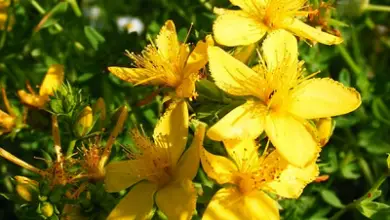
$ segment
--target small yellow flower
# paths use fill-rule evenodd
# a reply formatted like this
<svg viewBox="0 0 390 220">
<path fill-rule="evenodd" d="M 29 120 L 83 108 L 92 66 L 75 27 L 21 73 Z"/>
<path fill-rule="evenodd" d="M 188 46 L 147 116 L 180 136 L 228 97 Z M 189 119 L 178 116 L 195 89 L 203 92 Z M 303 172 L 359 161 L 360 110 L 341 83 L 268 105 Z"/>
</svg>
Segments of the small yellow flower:
<svg viewBox="0 0 390 220">
<path fill-rule="evenodd" d="M 29 106 L 37 108 L 43 108 L 45 105 L 49 100 L 49 96 L 53 95 L 55 90 L 61 85 L 64 79 L 64 66 L 57 64 L 54 65 L 51 65 L 47 72 L 39 90 L 39 94 L 36 94 L 32 88 L 28 85 L 28 89 L 31 93 L 28 93 L 24 90 L 20 90 L 19 89 L 18 94 L 22 102 L 23 103 L 28 105 Z"/>
<path fill-rule="evenodd" d="M 312 161 L 317 155 L 320 149 L 315 130 L 306 119 L 324 118 L 348 113 L 359 107 L 361 103 L 360 94 L 352 88 L 348 88 L 329 78 L 320 79 L 302 76 L 302 62 L 298 62 L 298 51 L 296 38 L 285 30 L 279 30 L 271 33 L 263 43 L 263 54 L 266 62 L 261 60 L 261 64 L 256 66 L 252 69 L 237 60 L 218 47 L 210 47 L 208 51 L 210 63 L 210 72 L 218 87 L 232 95 L 249 97 L 247 102 L 233 110 L 209 129 L 207 135 L 214 140 L 236 139 L 246 137 L 257 138 L 264 130 L 281 156 L 296 166 L 303 167 Z"/>
<path fill-rule="evenodd" d="M 156 40 L 155 44 L 148 45 L 141 55 L 137 55 L 133 53 L 128 53 L 128 55 L 135 63 L 136 68 L 108 67 L 109 71 L 121 79 L 135 84 L 136 85 L 143 84 L 160 85 L 175 88 L 177 97 L 186 98 L 190 98 L 196 96 L 195 89 L 195 83 L 199 78 L 199 71 L 207 64 L 207 49 L 209 45 L 213 45 L 213 41 L 211 36 L 207 36 L 205 41 L 199 41 L 194 49 L 190 54 L 190 49 L 189 45 L 178 41 L 176 30 L 173 21 L 168 20 L 162 28 L 159 35 Z"/>
<path fill-rule="evenodd" d="M 0 135 L 6 133 L 11 132 L 12 130 L 16 125 L 16 121 L 17 117 L 12 108 L 8 100 L 5 89 L 3 87 L 2 90 L 2 96 L 3 102 L 5 106 L 7 112 L 0 110 Z"/>
<path fill-rule="evenodd" d="M 306 17 L 310 12 L 304 11 L 306 0 L 229 0 L 234 5 L 240 7 L 241 10 L 234 10 L 216 9 L 215 12 L 219 15 L 214 24 L 213 29 L 215 40 L 222 45 L 230 46 L 245 45 L 257 42 L 268 32 L 269 33 L 275 30 L 284 29 L 300 37 L 325 44 L 329 45 L 342 43 L 342 38 L 329 34 L 308 25 L 301 21 L 300 17 Z"/>
<path fill-rule="evenodd" d="M 165 114 L 160 120 L 156 126 L 153 137 L 154 143 L 142 135 L 137 130 L 133 132 L 133 139 L 140 151 L 131 155 L 133 159 L 125 161 L 113 162 L 106 167 L 106 172 L 105 185 L 108 192 L 118 192 L 132 186 L 132 188 L 128 193 L 119 203 L 110 214 L 108 219 L 146 219 L 149 215 L 155 202 L 160 210 L 170 219 L 190 219 L 195 209 L 196 201 L 196 192 L 191 180 L 196 176 L 199 165 L 199 148 L 202 143 L 205 129 L 204 125 L 200 124 L 197 129 L 191 146 L 184 152 L 187 140 L 188 132 L 188 113 L 187 104 L 183 101 L 179 102 L 173 102 Z"/>
<path fill-rule="evenodd" d="M 286 198 L 298 198 L 307 184 L 313 181 L 319 172 L 317 164 L 313 163 L 304 168 L 298 168 L 291 165 L 287 161 L 280 157 L 276 150 L 267 155 L 258 156 L 258 148 L 253 140 L 249 139 L 244 139 L 241 141 L 226 141 L 225 146 L 228 154 L 231 160 L 225 157 L 214 155 L 201 148 L 200 155 L 202 166 L 209 177 L 213 179 L 219 184 L 232 184 L 219 190 L 212 198 L 203 216 L 202 220 L 227 219 L 231 220 L 250 219 L 259 219 L 266 220 L 279 219 L 279 214 L 277 204 L 266 192 L 270 192 Z"/>
<path fill-rule="evenodd" d="M 0 30 L 4 30 L 6 27 L 7 21 L 8 19 L 8 26 L 7 30 L 9 31 L 11 30 L 13 25 L 15 21 L 14 15 L 8 16 L 8 11 L 7 11 L 9 6 L 10 6 L 11 1 L 7 0 L 0 0 Z"/>
</svg>

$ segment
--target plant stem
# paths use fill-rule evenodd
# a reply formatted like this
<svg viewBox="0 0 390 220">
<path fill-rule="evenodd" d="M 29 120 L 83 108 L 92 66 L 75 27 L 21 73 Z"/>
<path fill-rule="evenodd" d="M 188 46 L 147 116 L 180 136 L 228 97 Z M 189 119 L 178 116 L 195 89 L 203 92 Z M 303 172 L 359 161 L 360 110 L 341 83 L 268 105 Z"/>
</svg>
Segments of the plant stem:
<svg viewBox="0 0 390 220">
<path fill-rule="evenodd" d="M 369 4 L 365 6 L 364 9 L 364 10 L 371 11 L 377 11 L 386 12 L 390 12 L 390 6 L 378 5 L 373 4 Z"/>
<path fill-rule="evenodd" d="M 336 220 L 340 218 L 347 210 L 355 208 L 358 205 L 364 200 L 367 198 L 370 198 L 375 191 L 378 190 L 378 189 L 386 179 L 388 176 L 388 174 L 386 172 L 385 174 L 381 174 L 383 175 L 376 181 L 368 192 L 364 195 L 358 199 L 351 203 L 347 205 L 342 209 L 340 210 L 334 215 L 330 218 L 328 219 L 331 220 Z"/>
<path fill-rule="evenodd" d="M 42 15 L 43 15 L 47 12 L 46 11 L 38 2 L 34 0 L 30 0 L 31 3 L 38 12 Z M 55 22 L 54 26 L 59 32 L 63 30 L 62 26 L 60 24 L 56 23 Z"/>
<path fill-rule="evenodd" d="M 338 45 L 337 47 L 344 59 L 347 63 L 351 69 L 354 73 L 356 75 L 360 75 L 361 71 L 361 69 L 359 67 L 352 58 L 346 49 L 344 45 Z"/>
</svg>

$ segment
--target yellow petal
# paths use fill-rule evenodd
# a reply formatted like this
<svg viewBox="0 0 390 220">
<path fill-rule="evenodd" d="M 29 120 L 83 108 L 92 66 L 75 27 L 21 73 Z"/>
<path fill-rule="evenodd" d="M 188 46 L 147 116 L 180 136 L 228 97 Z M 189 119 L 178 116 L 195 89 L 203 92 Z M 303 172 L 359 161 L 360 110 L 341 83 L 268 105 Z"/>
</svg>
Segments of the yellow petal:
<svg viewBox="0 0 390 220">
<path fill-rule="evenodd" d="M 265 129 L 267 134 L 272 143 L 275 147 L 280 155 L 290 163 L 298 167 L 305 167 L 316 158 L 320 150 L 320 148 L 316 140 L 308 129 L 301 120 L 296 120 L 293 116 L 286 114 L 272 113 L 266 116 Z"/>
<path fill-rule="evenodd" d="M 209 59 L 209 65 L 211 74 L 217 86 L 226 92 L 233 95 L 242 96 L 252 95 L 254 96 L 261 97 L 262 93 L 261 87 L 262 89 L 266 83 L 262 76 L 262 75 L 254 71 L 241 62 L 237 60 L 219 47 L 209 47 L 208 51 Z"/>
<path fill-rule="evenodd" d="M 62 214 L 61 220 L 87 220 L 90 218 L 87 216 L 83 216 L 82 214 L 82 210 L 80 206 L 80 205 L 69 204 L 65 204 L 61 214 Z"/>
<path fill-rule="evenodd" d="M 200 159 L 199 151 L 203 144 L 205 130 L 205 126 L 202 122 L 198 126 L 194 136 L 194 138 L 191 145 L 182 156 L 179 161 L 175 172 L 175 179 L 181 180 L 185 179 L 189 179 L 191 180 L 195 177 L 199 167 Z"/>
<path fill-rule="evenodd" d="M 238 47 L 235 50 L 233 54 L 234 58 L 242 62 L 243 63 L 247 64 L 249 60 L 253 55 L 256 49 L 256 44 L 249 44 L 249 45 Z"/>
<path fill-rule="evenodd" d="M 154 73 L 146 69 L 140 68 L 134 68 L 114 67 L 108 67 L 108 70 L 113 74 L 122 80 L 136 84 L 136 85 L 141 84 L 145 84 L 160 85 L 165 83 L 161 79 L 161 75 L 153 75 Z"/>
<path fill-rule="evenodd" d="M 0 127 L 2 127 L 6 129 L 7 131 L 12 129 L 15 125 L 15 117 L 13 117 L 10 115 L 9 115 L 1 110 L 0 111 Z"/>
<path fill-rule="evenodd" d="M 173 101 L 170 105 L 166 111 L 157 124 L 154 131 L 153 138 L 155 142 L 158 147 L 166 148 L 170 152 L 171 166 L 175 167 L 179 159 L 185 148 L 187 140 L 188 132 L 188 110 L 187 105 L 185 101 Z"/>
<path fill-rule="evenodd" d="M 146 182 L 141 182 L 133 187 L 127 194 L 111 212 L 107 218 L 107 220 L 124 220 L 143 219 L 147 219 L 151 218 L 150 213 L 152 210 L 154 202 L 153 200 L 154 194 L 157 189 L 157 185 L 144 181 Z"/>
<path fill-rule="evenodd" d="M 290 112 L 303 118 L 309 119 L 329 117 L 345 114 L 355 110 L 361 105 L 361 98 L 359 93 L 355 89 L 346 87 L 340 83 L 329 78 L 324 78 L 320 79 L 316 78 L 317 79 L 311 79 L 304 82 L 299 85 L 293 90 L 291 104 L 289 108 Z"/>
<path fill-rule="evenodd" d="M 26 104 L 33 107 L 39 108 L 43 108 L 49 99 L 49 97 L 47 96 L 42 96 L 30 94 L 26 92 L 23 90 L 19 90 L 17 93 L 22 103 Z"/>
<path fill-rule="evenodd" d="M 176 87 L 175 91 L 178 98 L 191 98 L 195 96 L 196 96 L 195 88 L 195 84 L 198 79 L 199 81 L 199 74 L 197 73 L 193 73 L 189 75 L 186 78 L 182 80 L 180 85 Z"/>
<path fill-rule="evenodd" d="M 55 90 L 59 88 L 63 82 L 64 78 L 64 65 L 55 64 L 50 66 L 41 85 L 39 92 L 39 95 L 42 96 L 49 95 L 49 96 L 53 95 Z"/>
<path fill-rule="evenodd" d="M 220 44 L 228 46 L 248 45 L 256 42 L 260 40 L 266 33 L 267 29 L 262 23 L 258 22 L 256 18 L 250 17 L 243 12 L 241 13 L 226 13 L 219 16 L 214 23 L 213 28 L 214 37 L 216 41 Z"/>
<path fill-rule="evenodd" d="M 259 169 L 260 164 L 258 152 L 258 146 L 254 140 L 255 139 L 242 139 L 240 140 L 228 140 L 224 141 L 225 148 L 227 151 L 229 155 L 235 162 L 237 166 L 239 171 L 247 172 L 256 171 Z"/>
<path fill-rule="evenodd" d="M 317 132 L 319 137 L 320 143 L 321 146 L 325 146 L 329 140 L 333 132 L 334 126 L 334 125 L 331 118 L 329 117 L 327 118 L 323 118 L 319 119 L 316 123 Z"/>
<path fill-rule="evenodd" d="M 292 19 L 286 23 L 284 28 L 292 32 L 296 35 L 300 37 L 324 44 L 329 45 L 339 44 L 343 42 L 343 38 L 335 36 L 322 31 L 311 26 L 306 24 L 300 20 L 298 19 Z"/>
<path fill-rule="evenodd" d="M 202 146 L 200 150 L 200 155 L 202 166 L 207 175 L 211 178 L 215 180 L 220 184 L 229 183 L 235 183 L 234 178 L 234 173 L 238 171 L 236 166 L 232 161 L 225 157 L 214 155 L 206 151 Z"/>
<path fill-rule="evenodd" d="M 167 219 L 187 220 L 191 219 L 196 206 L 196 202 L 197 196 L 196 191 L 191 181 L 187 179 L 188 180 L 177 181 L 168 185 L 161 189 L 156 193 L 156 201 L 157 207 L 169 218 Z"/>
<path fill-rule="evenodd" d="M 208 47 L 214 45 L 214 43 L 213 39 L 211 35 L 207 35 L 204 41 L 199 41 L 194 49 L 189 56 L 184 70 L 183 71 L 185 76 L 192 73 L 196 73 L 206 65 L 208 61 L 207 52 Z"/>
<path fill-rule="evenodd" d="M 269 1 L 265 0 L 230 0 L 230 2 L 234 5 L 239 7 L 245 11 L 249 13 L 258 13 L 259 10 L 264 10 L 266 5 Z"/>
<path fill-rule="evenodd" d="M 253 191 L 252 193 L 245 195 L 241 194 L 236 188 L 223 188 L 216 193 L 213 197 L 208 206 L 202 218 L 204 220 L 237 220 L 250 219 L 273 220 L 280 220 L 279 213 L 276 202 L 262 191 Z"/>
<path fill-rule="evenodd" d="M 127 188 L 131 186 L 145 178 L 146 177 L 139 174 L 143 174 L 136 171 L 142 169 L 143 162 L 136 160 L 125 160 L 127 161 L 112 162 L 107 165 L 105 169 L 106 171 L 105 178 L 104 183 L 105 181 L 105 187 L 107 192 L 118 192 Z"/>
<path fill-rule="evenodd" d="M 283 67 L 289 68 L 287 70 L 282 70 L 282 74 L 288 75 L 294 75 L 290 70 L 297 72 L 298 56 L 298 47 L 296 38 L 290 33 L 286 31 L 282 30 L 278 30 L 270 33 L 264 41 L 262 47 L 265 60 L 269 71 L 274 73 L 278 68 Z M 287 73 L 283 72 L 286 71 Z"/>
<path fill-rule="evenodd" d="M 229 139 L 238 139 L 251 138 L 255 139 L 263 132 L 264 128 L 264 117 L 266 113 L 267 109 L 262 103 L 254 101 L 248 101 L 242 105 L 237 107 L 230 112 L 226 115 L 210 128 L 207 132 L 207 136 L 211 139 L 218 141 Z"/>
<path fill-rule="evenodd" d="M 263 163 L 268 164 L 268 158 L 278 159 L 278 166 L 281 171 L 278 178 L 266 183 L 265 189 L 286 198 L 298 198 L 301 194 L 303 190 L 306 185 L 314 180 L 318 176 L 319 172 L 319 168 L 315 162 L 310 163 L 309 165 L 303 168 L 299 168 L 292 165 L 282 158 L 280 156 L 277 151 L 273 151 L 267 158 Z M 263 172 L 267 172 L 266 170 Z"/>
<path fill-rule="evenodd" d="M 180 47 L 180 45 L 177 36 L 175 25 L 173 21 L 172 20 L 168 20 L 161 29 L 159 34 L 156 39 L 156 45 L 160 54 L 167 60 L 168 60 L 173 63 L 175 62 L 179 53 Z"/>
</svg>

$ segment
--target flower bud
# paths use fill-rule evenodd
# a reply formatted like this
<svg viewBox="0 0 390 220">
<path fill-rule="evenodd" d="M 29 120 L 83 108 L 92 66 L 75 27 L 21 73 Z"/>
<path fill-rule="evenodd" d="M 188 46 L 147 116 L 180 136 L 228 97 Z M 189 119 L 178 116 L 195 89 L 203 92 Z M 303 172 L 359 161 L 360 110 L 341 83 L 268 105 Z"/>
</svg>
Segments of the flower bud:
<svg viewBox="0 0 390 220">
<path fill-rule="evenodd" d="M 334 125 L 331 118 L 322 118 L 318 120 L 316 124 L 318 135 L 320 141 L 320 145 L 323 146 L 325 146 L 329 140 L 332 134 L 334 129 Z"/>
<path fill-rule="evenodd" d="M 15 176 L 16 185 L 15 188 L 17 193 L 20 197 L 26 201 L 30 202 L 36 198 L 38 198 L 37 197 L 39 190 L 38 188 L 39 186 L 38 182 L 30 179 L 26 177 L 22 176 Z"/>
<path fill-rule="evenodd" d="M 92 109 L 90 106 L 86 106 L 80 113 L 77 119 L 75 126 L 75 132 L 77 137 L 82 137 L 89 133 L 89 132 L 92 128 L 93 122 L 93 116 Z"/>
<path fill-rule="evenodd" d="M 40 210 L 42 214 L 46 217 L 50 217 L 52 216 L 54 212 L 54 208 L 52 204 L 48 202 L 43 202 L 41 205 Z"/>
<path fill-rule="evenodd" d="M 101 128 L 103 126 L 103 122 L 105 121 L 107 113 L 106 112 L 106 107 L 104 99 L 100 97 L 94 105 L 93 108 L 93 116 L 99 117 L 100 125 Z"/>
</svg>

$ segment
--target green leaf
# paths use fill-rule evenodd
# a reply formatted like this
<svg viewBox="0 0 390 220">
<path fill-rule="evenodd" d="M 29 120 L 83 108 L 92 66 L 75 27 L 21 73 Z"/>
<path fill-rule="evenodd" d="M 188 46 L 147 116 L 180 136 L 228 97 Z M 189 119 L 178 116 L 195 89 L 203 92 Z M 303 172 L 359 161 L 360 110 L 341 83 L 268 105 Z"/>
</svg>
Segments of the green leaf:
<svg viewBox="0 0 390 220">
<path fill-rule="evenodd" d="M 97 50 L 99 45 L 100 44 L 104 42 L 105 42 L 105 38 L 97 31 L 92 27 L 88 26 L 85 26 L 84 29 L 85 36 L 86 36 L 89 42 L 95 50 Z"/>
<path fill-rule="evenodd" d="M 387 106 L 385 104 L 382 99 L 377 97 L 376 99 L 375 97 L 372 103 L 372 110 L 375 117 L 380 121 L 388 125 L 390 125 L 390 113 Z"/>
<path fill-rule="evenodd" d="M 342 208 L 346 205 L 342 204 L 342 203 L 335 193 L 335 192 L 332 191 L 327 189 L 324 189 L 320 191 L 321 196 L 325 202 L 337 208 Z"/>
<path fill-rule="evenodd" d="M 339 81 L 346 86 L 350 86 L 351 84 L 351 79 L 349 71 L 346 69 L 342 69 L 339 75 Z"/>
<path fill-rule="evenodd" d="M 389 209 L 390 207 L 389 205 L 383 203 L 368 201 L 362 201 L 357 208 L 363 215 L 369 218 L 380 210 L 387 209 Z"/>
<path fill-rule="evenodd" d="M 382 209 L 378 211 L 374 214 L 371 217 L 372 220 L 390 220 L 390 208 L 385 208 L 387 209 Z"/>
</svg>

